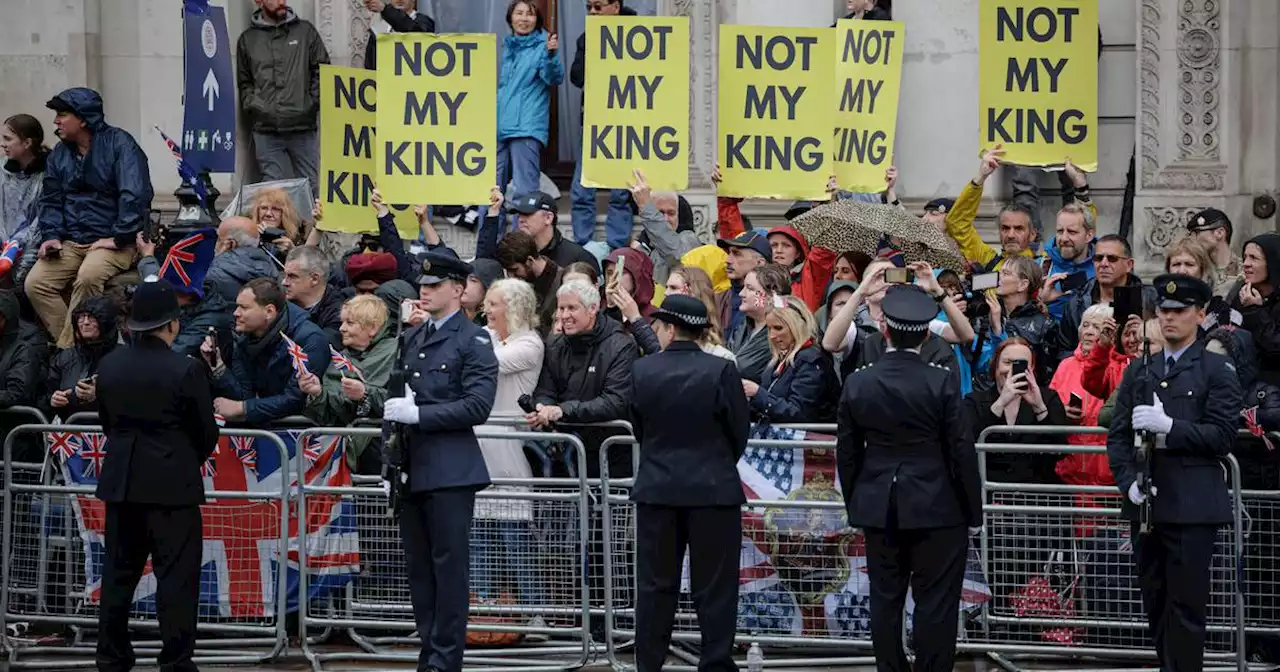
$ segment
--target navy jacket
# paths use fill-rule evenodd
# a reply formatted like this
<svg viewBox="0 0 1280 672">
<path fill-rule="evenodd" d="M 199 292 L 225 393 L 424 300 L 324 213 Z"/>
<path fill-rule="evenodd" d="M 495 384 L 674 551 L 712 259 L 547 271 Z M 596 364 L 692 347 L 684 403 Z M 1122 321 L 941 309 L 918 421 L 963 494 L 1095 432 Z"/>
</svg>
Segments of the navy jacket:
<svg viewBox="0 0 1280 672">
<path fill-rule="evenodd" d="M 425 323 L 406 332 L 401 363 L 419 411 L 418 425 L 408 426 L 408 465 L 410 492 L 427 492 L 450 488 L 482 489 L 490 484 L 490 478 L 473 428 L 486 422 L 492 410 L 497 390 L 498 364 L 488 332 L 471 322 L 460 310 L 428 337 Z M 389 395 L 400 396 L 404 390 L 390 390 Z"/>
<path fill-rule="evenodd" d="M 180 354 L 201 358 L 200 348 L 210 329 L 213 328 L 223 357 L 229 359 L 234 338 L 233 327 L 234 323 L 233 314 L 234 306 L 227 303 L 217 292 L 210 292 L 204 299 L 183 308 L 180 317 L 180 331 L 172 345 L 172 349 Z"/>
<path fill-rule="evenodd" d="M 750 401 L 751 411 L 763 421 L 770 423 L 805 423 L 828 422 L 834 419 L 834 407 L 839 394 L 840 385 L 835 372 L 832 356 L 819 346 L 810 346 L 802 349 L 795 357 L 793 364 L 786 366 L 779 375 L 775 365 L 767 365 L 757 393 Z"/>
<path fill-rule="evenodd" d="M 1174 420 L 1172 429 L 1165 439 L 1165 447 L 1152 456 L 1150 476 L 1157 491 L 1152 503 L 1152 516 L 1155 523 L 1192 524 L 1226 524 L 1232 520 L 1227 480 L 1221 459 L 1233 450 L 1236 442 L 1237 423 L 1242 407 L 1242 393 L 1238 376 L 1226 357 L 1205 351 L 1203 342 L 1197 340 L 1176 362 L 1172 370 L 1167 371 L 1164 352 L 1151 356 L 1151 374 L 1148 382 L 1141 358 L 1128 367 L 1116 394 L 1115 408 L 1108 434 L 1108 456 L 1117 487 L 1123 496 L 1123 511 L 1132 519 L 1137 519 L 1137 509 L 1128 500 L 1127 493 L 1139 469 L 1136 459 L 1132 413 L 1136 406 L 1151 403 L 1153 390 L 1161 399 L 1166 413 Z"/>
<path fill-rule="evenodd" d="M 283 339 L 276 333 L 269 332 L 264 337 L 268 342 L 260 348 L 252 347 L 250 337 L 245 334 L 237 335 L 232 357 L 223 375 L 213 380 L 215 395 L 245 402 L 244 424 L 264 424 L 293 415 L 301 414 L 305 404 L 305 398 L 298 385 L 292 362 Z M 307 356 L 307 369 L 322 378 L 330 362 L 329 343 L 324 333 L 307 318 L 306 311 L 291 304 L 287 304 L 287 311 L 278 327 L 303 348 Z"/>
<path fill-rule="evenodd" d="M 89 152 L 82 158 L 77 158 L 78 149 L 74 144 L 60 143 L 49 154 L 41 197 L 38 203 L 41 241 L 56 240 L 85 244 L 112 237 L 121 249 L 134 244 L 136 236 L 148 223 L 153 195 L 147 156 L 128 132 L 105 123 L 101 95 L 89 88 L 72 88 L 58 94 L 56 98 L 68 104 L 93 133 Z"/>
<path fill-rule="evenodd" d="M 736 467 L 737 462 L 745 450 L 749 432 L 749 413 L 737 368 L 731 361 L 704 353 L 694 342 L 674 342 L 663 352 L 641 358 L 633 364 L 630 415 L 636 439 L 640 447 L 640 462 L 631 497 L 634 502 L 670 506 L 735 506 L 746 502 Z"/>
</svg>

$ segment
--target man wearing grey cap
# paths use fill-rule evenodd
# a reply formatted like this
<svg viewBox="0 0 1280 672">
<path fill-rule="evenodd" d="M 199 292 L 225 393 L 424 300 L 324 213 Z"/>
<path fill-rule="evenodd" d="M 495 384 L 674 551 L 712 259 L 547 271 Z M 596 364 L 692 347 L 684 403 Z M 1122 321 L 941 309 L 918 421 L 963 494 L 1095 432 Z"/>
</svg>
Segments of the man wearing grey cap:
<svg viewBox="0 0 1280 672">
<path fill-rule="evenodd" d="M 1228 216 L 1218 209 L 1210 208 L 1202 211 L 1189 219 L 1187 225 L 1188 232 L 1204 245 L 1210 256 L 1214 266 L 1211 270 L 1212 290 L 1215 296 L 1225 297 L 1242 276 L 1243 269 L 1240 257 L 1232 251 L 1233 226 Z"/>
<path fill-rule="evenodd" d="M 418 670 L 461 671 L 469 603 L 469 541 L 476 492 L 490 485 L 490 478 L 473 428 L 486 422 L 492 409 L 497 391 L 498 364 L 488 332 L 468 319 L 460 304 L 472 267 L 452 256 L 429 252 L 421 256 L 420 302 L 429 319 L 403 334 L 399 367 L 404 377 L 403 397 L 388 400 L 384 407 L 384 419 L 404 426 L 407 445 L 402 470 L 409 475 L 400 521 L 413 609 L 422 644 Z"/>
</svg>

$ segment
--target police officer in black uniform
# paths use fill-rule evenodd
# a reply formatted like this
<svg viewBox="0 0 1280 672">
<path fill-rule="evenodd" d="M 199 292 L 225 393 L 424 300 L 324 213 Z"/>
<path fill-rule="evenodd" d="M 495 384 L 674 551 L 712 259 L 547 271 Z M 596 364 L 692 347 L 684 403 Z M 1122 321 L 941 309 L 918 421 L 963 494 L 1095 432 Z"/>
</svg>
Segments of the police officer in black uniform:
<svg viewBox="0 0 1280 672">
<path fill-rule="evenodd" d="M 742 537 L 740 507 L 746 501 L 735 466 L 745 449 L 749 431 L 749 409 L 735 363 L 703 352 L 695 340 L 710 324 L 705 304 L 694 297 L 671 295 L 653 315 L 655 331 L 666 350 L 638 360 L 633 364 L 631 418 L 641 456 L 631 498 L 636 504 L 637 564 L 636 661 L 639 672 L 660 672 L 667 654 L 678 601 L 683 556 L 689 551 L 691 586 L 702 636 L 700 671 L 737 671 L 732 657 L 737 615 L 740 551 Z"/>
<path fill-rule="evenodd" d="M 127 627 L 134 594 L 150 554 L 157 583 L 156 600 L 163 646 L 157 660 L 161 670 L 180 672 L 197 670 L 192 658 L 195 645 L 202 551 L 202 524 L 200 506 L 204 501 L 201 467 L 217 445 L 219 433 L 214 417 L 210 385 L 203 363 L 173 351 L 170 346 L 179 332 L 180 309 L 173 288 L 165 282 L 150 282 L 138 286 L 127 325 L 134 338 L 131 345 L 113 350 L 99 365 L 97 385 L 99 412 L 107 444 L 96 496 L 106 503 L 104 568 L 96 659 L 99 671 L 129 671 L 136 662 Z"/>
<path fill-rule="evenodd" d="M 981 488 L 973 439 L 964 419 L 957 379 L 946 368 L 923 361 L 919 353 L 938 310 L 936 299 L 915 286 L 891 286 L 882 303 L 888 350 L 877 362 L 860 368 L 847 378 L 838 411 L 838 467 L 850 525 L 864 529 L 869 582 L 873 648 L 879 671 L 905 672 L 910 666 L 902 646 L 902 617 L 909 586 L 915 599 L 914 636 L 917 671 L 950 671 L 953 667 L 959 610 L 970 533 L 981 527 Z"/>
<path fill-rule="evenodd" d="M 1156 278 L 1158 316 L 1165 345 L 1165 351 L 1151 355 L 1149 372 L 1140 358 L 1129 366 L 1116 393 L 1115 414 L 1109 429 L 1108 456 L 1117 485 L 1124 498 L 1123 508 L 1133 523 L 1133 539 L 1139 583 L 1160 667 L 1167 670 L 1201 670 L 1206 636 L 1206 605 L 1210 589 L 1210 566 L 1219 527 L 1233 521 L 1227 479 L 1221 460 L 1235 445 L 1237 421 L 1242 407 L 1242 392 L 1234 367 L 1226 357 L 1207 351 L 1196 335 L 1213 292 L 1206 283 L 1192 276 L 1169 274 Z M 1138 463 L 1134 430 L 1154 433 L 1156 439 L 1149 464 Z M 1140 507 L 1148 507 L 1152 529 L 1144 534 L 1140 528 Z M 1141 487 L 1139 473 L 1150 480 L 1150 489 Z"/>
<path fill-rule="evenodd" d="M 406 332 L 401 363 L 406 376 L 405 396 L 386 401 L 383 419 L 406 426 L 408 492 L 399 516 L 413 607 L 422 647 L 417 670 L 461 671 L 469 602 L 469 540 L 476 492 L 490 485 L 490 478 L 473 428 L 486 422 L 494 405 L 499 367 L 487 332 L 472 322 L 461 309 L 461 297 L 472 271 L 470 265 L 446 254 L 428 253 L 421 255 L 420 302 L 430 319 Z"/>
</svg>

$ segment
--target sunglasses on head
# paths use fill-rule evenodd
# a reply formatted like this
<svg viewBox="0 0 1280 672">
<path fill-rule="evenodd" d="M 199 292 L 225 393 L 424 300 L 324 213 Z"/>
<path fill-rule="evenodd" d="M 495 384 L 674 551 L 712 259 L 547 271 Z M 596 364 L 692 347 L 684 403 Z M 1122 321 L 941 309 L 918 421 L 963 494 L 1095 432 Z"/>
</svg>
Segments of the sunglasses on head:
<svg viewBox="0 0 1280 672">
<path fill-rule="evenodd" d="M 1129 258 L 1125 256 L 1109 254 L 1095 254 L 1093 258 L 1095 263 L 1100 263 L 1104 261 L 1114 264 L 1118 263 Z"/>
</svg>

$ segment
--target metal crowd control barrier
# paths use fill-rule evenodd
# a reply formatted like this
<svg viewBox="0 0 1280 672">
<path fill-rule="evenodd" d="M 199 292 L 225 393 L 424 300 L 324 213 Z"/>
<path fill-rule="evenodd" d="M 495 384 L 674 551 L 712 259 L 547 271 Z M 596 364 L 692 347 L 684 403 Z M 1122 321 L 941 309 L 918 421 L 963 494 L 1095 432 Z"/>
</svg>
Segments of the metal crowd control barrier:
<svg viewBox="0 0 1280 672">
<path fill-rule="evenodd" d="M 19 425 L 4 440 L 3 558 L 36 557 L 35 563 L 4 562 L 0 590 L 0 611 L 6 623 L 21 621 L 73 627 L 76 635 L 69 646 L 20 646 L 5 636 L 10 668 L 66 669 L 95 666 L 94 651 L 86 635 L 97 626 L 97 600 L 93 598 L 87 570 L 99 558 L 85 556 L 85 543 L 101 536 L 105 506 L 93 496 L 93 487 L 62 484 L 16 482 L 12 455 L 16 437 L 51 432 L 80 434 L 102 432 L 98 425 Z M 285 622 L 287 603 L 285 572 L 289 542 L 289 480 L 283 478 L 278 492 L 208 491 L 203 535 L 209 539 L 212 529 L 243 531 L 250 537 L 243 546 L 223 543 L 226 566 L 260 562 L 261 590 L 234 585 L 228 575 L 215 579 L 230 584 L 202 586 L 201 593 L 219 595 L 218 605 L 199 605 L 198 642 L 195 659 L 196 664 L 255 664 L 275 659 L 287 646 Z M 274 433 L 260 430 L 223 430 L 224 436 L 257 438 L 259 446 L 273 445 L 283 465 L 288 463 L 287 447 Z M 153 665 L 160 648 L 157 641 L 135 641 L 138 665 Z M 132 629 L 158 630 L 155 614 L 134 609 L 129 622 Z M 80 530 L 81 519 L 95 529 Z M 223 592 L 229 592 L 228 605 L 222 604 Z M 235 540 L 234 531 L 222 538 Z"/>
<path fill-rule="evenodd" d="M 826 481 L 825 476 L 807 481 L 782 500 L 750 499 L 743 507 L 743 535 L 763 548 L 776 575 L 774 581 L 797 598 L 795 619 L 802 625 L 797 635 L 784 619 L 768 617 L 769 610 L 786 606 L 773 601 L 768 588 L 739 596 L 738 644 L 787 647 L 825 650 L 854 648 L 870 650 L 869 631 L 854 633 L 851 626 L 833 633 L 828 623 L 841 620 L 840 615 L 830 620 L 824 612 L 824 597 L 843 591 L 853 569 L 838 560 L 846 554 L 857 532 L 847 526 L 844 503 L 833 480 Z M 634 437 L 611 437 L 601 447 L 601 476 L 610 495 L 603 500 L 608 583 L 611 589 L 606 592 L 606 626 L 611 635 L 607 649 L 609 663 L 617 670 L 632 670 L 618 655 L 623 647 L 615 641 L 634 638 L 635 597 L 636 593 L 634 508 L 628 497 L 634 480 L 609 478 L 608 451 L 624 445 L 635 446 Z M 835 440 L 791 440 L 751 439 L 746 450 L 760 454 L 789 450 L 818 462 L 829 459 L 834 470 Z M 824 657 L 765 658 L 767 667 L 874 665 L 875 657 L 839 655 Z M 696 643 L 701 640 L 691 596 L 681 593 L 672 641 Z M 673 646 L 670 654 L 688 664 L 666 666 L 665 670 L 696 671 L 697 657 Z M 837 427 L 831 424 L 777 425 L 773 428 L 813 431 L 834 435 Z M 754 629 L 743 628 L 744 610 L 750 611 Z M 760 559 L 752 553 L 742 557 L 744 566 Z M 837 606 L 835 613 L 844 614 L 852 610 Z M 633 460 L 638 458 L 638 450 L 632 449 Z M 627 564 L 618 567 L 619 557 Z"/>
<path fill-rule="evenodd" d="M 585 448 L 578 437 L 566 433 L 516 431 L 516 427 L 484 426 L 475 429 L 480 440 L 553 440 L 573 445 L 581 470 L 577 479 L 493 479 L 494 487 L 477 493 L 475 518 L 472 531 L 471 590 L 487 594 L 484 600 L 473 599 L 468 626 L 469 639 L 488 637 L 499 642 L 497 649 L 469 644 L 464 663 L 489 669 L 525 672 L 578 669 L 590 661 L 590 615 L 584 566 L 588 552 L 585 529 L 589 514 Z M 324 487 L 305 483 L 306 464 L 299 451 L 296 466 L 299 476 L 299 532 L 301 595 L 309 595 L 309 586 L 324 570 L 315 568 L 306 534 L 313 522 L 311 502 L 353 501 L 360 530 L 360 572 L 335 600 L 300 600 L 299 623 L 303 652 L 317 672 L 330 660 L 416 662 L 421 644 L 409 634 L 416 630 L 398 527 L 386 515 L 387 493 L 379 479 L 363 478 L 353 487 Z M 362 653 L 319 652 L 306 637 L 308 627 L 345 628 Z M 380 437 L 378 429 L 346 428 L 310 428 L 298 434 L 300 443 L 314 436 Z M 514 645 L 512 635 L 544 635 L 547 643 Z M 505 583 L 506 591 L 494 589 Z"/>
<path fill-rule="evenodd" d="M 1037 426 L 996 426 L 982 431 L 977 444 L 984 494 L 984 524 L 980 536 L 980 559 L 992 595 L 976 618 L 969 622 L 959 650 L 985 654 L 1007 669 L 1017 669 L 1010 661 L 1010 656 L 1072 656 L 1117 659 L 1154 659 L 1132 555 L 1131 522 L 1121 517 L 1120 494 L 1114 485 L 1103 486 L 990 482 L 987 477 L 987 456 L 995 452 L 1022 456 L 1105 455 L 1106 445 L 990 443 L 991 435 L 1032 436 L 1107 435 L 1104 428 Z M 1220 532 L 1213 558 L 1205 659 L 1245 669 L 1244 595 L 1242 590 L 1243 524 L 1239 466 L 1234 456 L 1227 455 L 1222 461 L 1233 503 L 1233 524 Z"/>
</svg>

